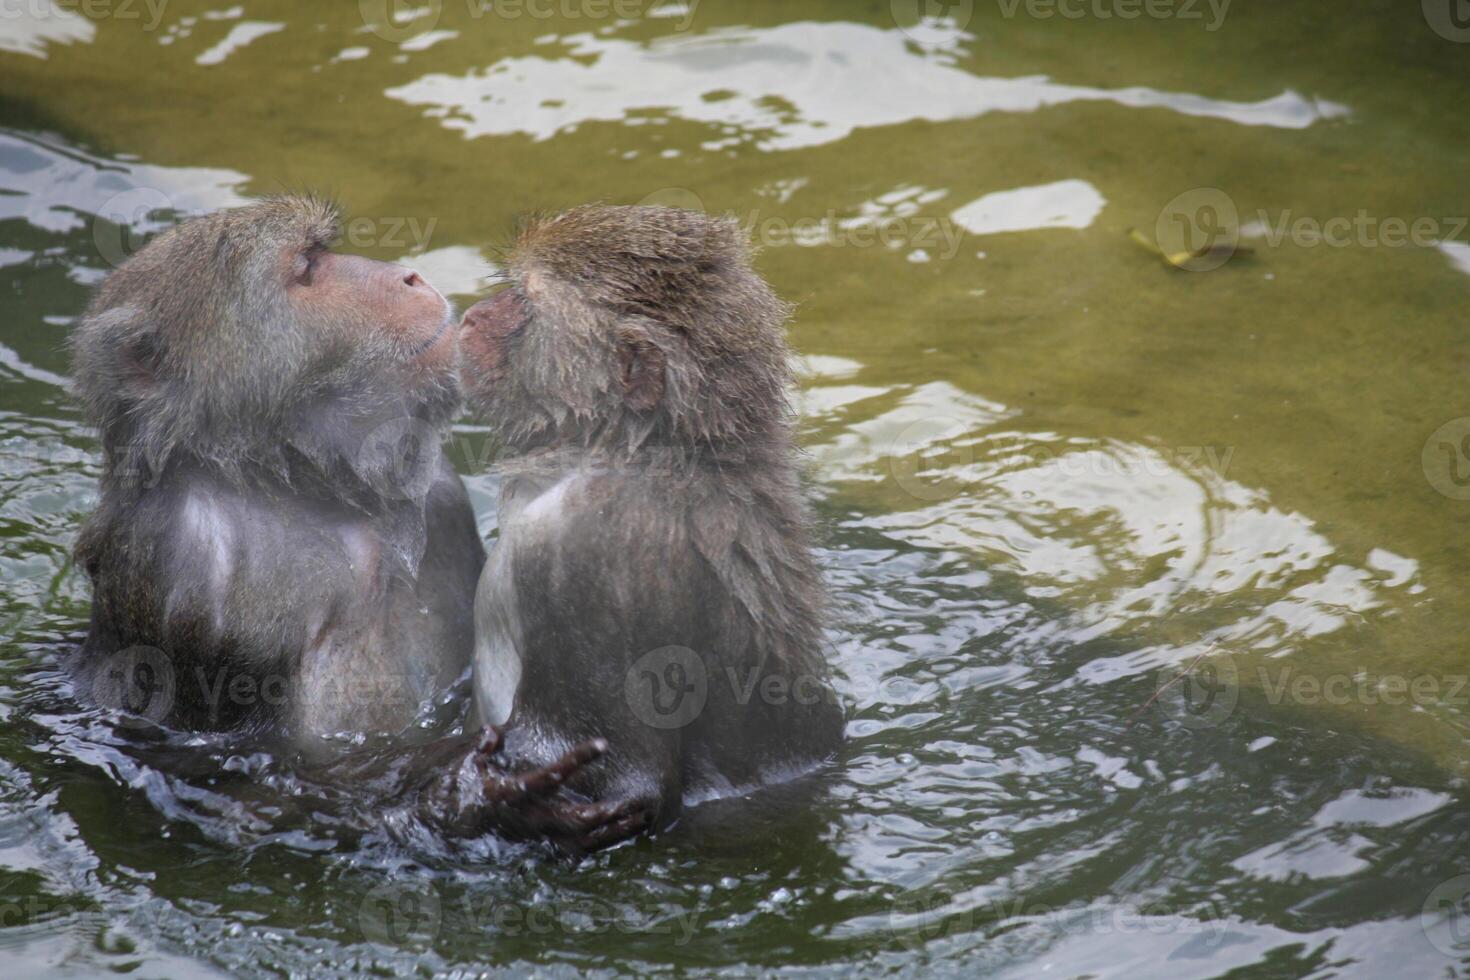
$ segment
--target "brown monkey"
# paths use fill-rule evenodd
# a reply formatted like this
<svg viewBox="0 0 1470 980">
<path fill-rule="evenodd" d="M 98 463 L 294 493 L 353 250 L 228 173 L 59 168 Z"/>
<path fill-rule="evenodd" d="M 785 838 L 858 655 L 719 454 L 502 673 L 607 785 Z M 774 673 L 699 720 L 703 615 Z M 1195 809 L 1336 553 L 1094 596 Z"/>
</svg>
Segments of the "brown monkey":
<svg viewBox="0 0 1470 980">
<path fill-rule="evenodd" d="M 310 198 L 279 198 L 190 220 L 157 238 L 106 279 L 72 338 L 76 392 L 101 435 L 104 459 L 99 506 L 83 528 L 75 551 L 93 586 L 92 623 L 74 662 L 81 691 L 169 727 L 258 737 L 320 762 L 335 743 L 382 733 L 412 741 L 422 707 L 445 694 L 468 667 L 472 642 L 472 598 L 484 557 L 464 487 L 443 456 L 441 442 L 459 401 L 452 310 L 440 294 L 409 269 L 331 251 L 339 220 L 332 205 Z M 610 814 L 550 798 L 563 778 L 602 753 L 601 744 L 580 746 L 539 773 L 510 778 L 489 765 L 498 740 L 473 733 L 460 745 L 428 747 L 422 763 L 454 768 L 453 791 L 431 795 L 438 823 L 472 832 L 488 821 L 574 841 L 602 829 Z"/>
<path fill-rule="evenodd" d="M 477 590 L 475 676 L 476 703 L 486 722 L 507 726 L 506 751 L 521 764 L 542 766 L 585 738 L 615 740 L 620 754 L 581 771 L 571 785 L 594 796 L 647 800 L 664 827 L 688 804 L 791 778 L 835 753 L 844 722 L 827 678 L 822 635 L 823 585 L 809 545 L 808 514 L 798 485 L 788 393 L 792 381 L 783 329 L 788 309 L 751 268 L 747 243 L 735 223 L 683 210 L 647 207 L 585 207 L 534 223 L 520 237 L 509 262 L 511 286 L 466 312 L 461 337 L 464 379 L 471 403 L 501 435 L 509 452 L 500 499 L 500 535 Z"/>
</svg>

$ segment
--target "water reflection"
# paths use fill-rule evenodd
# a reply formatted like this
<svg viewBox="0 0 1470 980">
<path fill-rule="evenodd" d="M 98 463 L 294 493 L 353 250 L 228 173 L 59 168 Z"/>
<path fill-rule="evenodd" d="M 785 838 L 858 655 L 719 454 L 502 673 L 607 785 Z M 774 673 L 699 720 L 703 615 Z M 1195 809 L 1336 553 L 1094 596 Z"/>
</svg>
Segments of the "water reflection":
<svg viewBox="0 0 1470 980">
<path fill-rule="evenodd" d="M 976 118 L 994 112 L 1028 112 L 1076 102 L 1105 102 L 1132 108 L 1155 108 L 1253 126 L 1299 128 L 1348 113 L 1348 107 L 1287 91 L 1258 102 L 1239 102 L 1136 86 L 1114 89 L 1067 85 L 1043 77 L 981 78 L 950 63 L 973 38 L 953 27 L 918 49 L 902 31 L 851 23 L 802 22 L 767 28 L 724 28 L 701 35 L 675 35 L 647 43 L 587 33 L 544 37 L 547 54 L 507 58 L 463 76 L 431 73 L 385 94 L 418 107 L 469 137 L 523 133 L 542 141 L 591 121 L 621 122 L 631 126 L 649 121 L 639 113 L 653 108 L 719 128 L 724 135 L 705 144 L 707 150 L 749 143 L 766 150 L 789 150 L 841 141 L 858 128 L 896 125 L 914 120 L 945 121 Z"/>
<path fill-rule="evenodd" d="M 81 230 L 99 216 L 119 226 L 136 239 L 163 229 L 181 216 L 244 203 L 237 190 L 247 179 L 245 175 L 227 169 L 158 166 L 134 161 L 102 158 L 54 139 L 0 127 L 0 221 L 17 217 L 43 232 L 62 233 Z"/>
<path fill-rule="evenodd" d="M 47 58 L 47 46 L 55 44 L 91 43 L 97 33 L 93 22 L 74 10 L 65 9 L 50 0 L 33 0 L 29 2 L 11 5 L 5 9 L 3 29 L 0 33 L 0 52 L 11 52 L 43 59 Z"/>
<path fill-rule="evenodd" d="M 1380 548 L 1354 561 L 1340 553 L 1307 515 L 1280 510 L 1262 492 L 1228 478 L 1232 446 L 1142 446 L 1104 437 L 1068 436 L 1019 428 L 1020 412 L 940 381 L 878 391 L 848 384 L 813 384 L 804 399 L 817 439 L 810 451 L 825 482 L 882 485 L 892 506 L 869 525 L 912 545 L 976 555 L 985 567 L 1014 575 L 1028 597 L 1057 602 L 1067 610 L 1066 643 L 1080 644 L 1103 636 L 1130 637 L 1135 647 L 1122 654 L 1092 658 L 1078 666 L 1077 680 L 1094 684 L 1158 668 L 1212 647 L 1261 656 L 1289 655 L 1303 641 L 1342 629 L 1396 600 L 1422 592 L 1415 561 Z"/>
</svg>

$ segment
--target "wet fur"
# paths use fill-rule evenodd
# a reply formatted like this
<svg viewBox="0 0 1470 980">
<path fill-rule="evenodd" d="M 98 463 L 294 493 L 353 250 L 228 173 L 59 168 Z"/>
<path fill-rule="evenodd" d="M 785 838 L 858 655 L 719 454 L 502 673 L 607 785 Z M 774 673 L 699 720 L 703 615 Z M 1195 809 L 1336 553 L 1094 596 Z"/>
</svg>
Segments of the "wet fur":
<svg viewBox="0 0 1470 980">
<path fill-rule="evenodd" d="M 343 310 L 329 322 L 300 322 L 287 304 L 278 269 L 283 249 L 329 245 L 337 236 L 337 211 L 317 198 L 281 198 L 193 219 L 160 236 L 106 279 L 72 337 L 76 396 L 100 434 L 104 454 L 99 505 L 81 532 L 75 552 L 93 587 L 92 619 L 74 666 L 83 692 L 95 691 L 119 650 L 141 645 L 165 652 L 176 690 L 163 722 L 182 728 L 278 734 L 300 744 L 340 731 L 399 731 L 411 723 L 421 702 L 443 691 L 467 667 L 471 645 L 470 602 L 484 557 L 463 485 L 436 449 L 459 399 L 454 378 L 432 378 L 410 393 L 389 376 L 406 353 L 354 310 Z M 363 451 L 364 439 L 379 427 L 409 420 L 429 437 L 424 479 L 406 487 L 388 455 Z M 231 682 L 257 692 L 272 683 L 272 695 L 228 696 Z M 348 679 L 359 692 L 343 694 Z"/>
<path fill-rule="evenodd" d="M 531 223 L 520 236 L 509 263 L 517 324 L 493 323 L 487 340 L 468 316 L 464 346 L 471 403 L 501 433 L 509 451 L 501 497 L 501 531 L 476 598 L 478 708 L 489 721 L 508 721 L 507 750 L 537 764 L 579 740 L 604 735 L 615 750 L 576 784 L 590 795 L 648 797 L 666 825 L 689 802 L 731 794 L 807 771 L 832 754 L 841 740 L 842 715 L 828 682 L 822 635 L 825 590 L 811 551 L 808 511 L 798 484 L 788 395 L 792 381 L 783 330 L 788 309 L 751 268 L 749 247 L 734 222 L 674 209 L 588 207 Z M 697 717 L 674 729 L 646 725 L 628 692 L 644 655 L 671 646 L 689 648 L 702 660 L 709 700 Z M 800 685 L 805 703 L 762 696 L 762 684 Z"/>
</svg>

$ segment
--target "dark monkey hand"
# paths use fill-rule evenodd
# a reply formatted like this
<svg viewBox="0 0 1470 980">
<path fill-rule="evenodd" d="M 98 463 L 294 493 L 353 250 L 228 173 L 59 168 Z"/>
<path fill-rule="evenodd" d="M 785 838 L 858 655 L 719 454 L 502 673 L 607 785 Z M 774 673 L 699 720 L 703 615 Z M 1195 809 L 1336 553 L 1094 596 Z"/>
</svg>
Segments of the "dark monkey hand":
<svg viewBox="0 0 1470 980">
<path fill-rule="evenodd" d="M 421 810 L 449 836 L 470 837 L 490 833 L 515 840 L 546 840 L 565 853 L 576 856 L 608 847 L 639 834 L 650 826 L 653 814 L 646 801 L 634 799 L 593 802 L 575 797 L 563 785 L 579 771 L 602 757 L 609 747 L 604 739 L 593 739 L 578 744 L 550 765 L 521 773 L 505 769 L 498 756 L 502 743 L 502 731 L 488 725 L 468 753 L 424 786 Z"/>
</svg>

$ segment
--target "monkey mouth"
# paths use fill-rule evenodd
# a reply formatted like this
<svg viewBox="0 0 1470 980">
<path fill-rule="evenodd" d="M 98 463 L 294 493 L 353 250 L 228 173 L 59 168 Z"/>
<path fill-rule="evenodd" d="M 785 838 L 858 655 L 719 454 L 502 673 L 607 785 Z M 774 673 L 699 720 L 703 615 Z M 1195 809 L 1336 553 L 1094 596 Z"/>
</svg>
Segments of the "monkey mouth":
<svg viewBox="0 0 1470 980">
<path fill-rule="evenodd" d="M 455 320 L 453 316 L 447 313 L 443 321 L 434 334 L 415 347 L 410 354 L 410 359 L 417 359 L 435 347 L 455 325 Z"/>
</svg>

